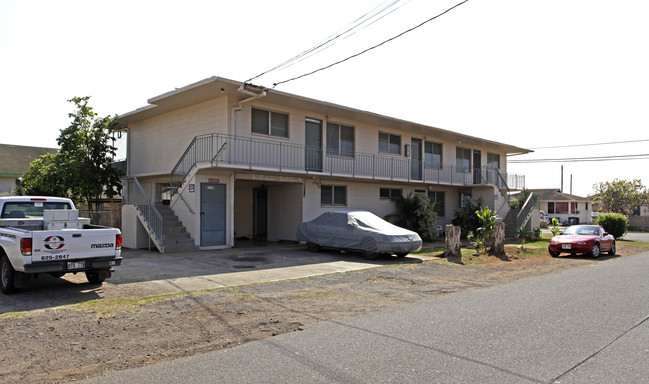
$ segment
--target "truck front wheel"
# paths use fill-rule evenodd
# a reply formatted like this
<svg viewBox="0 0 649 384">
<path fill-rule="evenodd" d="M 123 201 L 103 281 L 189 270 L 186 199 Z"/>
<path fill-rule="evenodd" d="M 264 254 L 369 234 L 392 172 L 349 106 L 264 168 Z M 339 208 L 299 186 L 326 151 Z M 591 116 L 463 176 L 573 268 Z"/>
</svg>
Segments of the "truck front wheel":
<svg viewBox="0 0 649 384">
<path fill-rule="evenodd" d="M 85 272 L 88 282 L 91 284 L 96 285 L 100 285 L 105 281 L 106 275 L 106 274 L 101 271 L 87 271 Z"/>
<path fill-rule="evenodd" d="M 6 255 L 2 255 L 0 259 L 0 289 L 3 293 L 7 294 L 15 292 L 15 285 L 14 285 L 16 273 Z"/>
</svg>

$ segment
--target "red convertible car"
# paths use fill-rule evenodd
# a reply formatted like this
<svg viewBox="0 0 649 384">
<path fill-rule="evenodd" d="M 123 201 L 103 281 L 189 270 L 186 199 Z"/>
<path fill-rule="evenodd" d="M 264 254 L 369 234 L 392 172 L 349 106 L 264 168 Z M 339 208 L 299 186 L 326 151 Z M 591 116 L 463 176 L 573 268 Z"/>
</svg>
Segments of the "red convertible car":
<svg viewBox="0 0 649 384">
<path fill-rule="evenodd" d="M 552 257 L 558 257 L 561 253 L 580 254 L 589 254 L 595 258 L 599 257 L 602 252 L 607 251 L 609 255 L 615 255 L 616 251 L 615 238 L 598 225 L 573 225 L 568 228 L 557 236 L 552 237 L 549 244 L 548 251 Z"/>
</svg>

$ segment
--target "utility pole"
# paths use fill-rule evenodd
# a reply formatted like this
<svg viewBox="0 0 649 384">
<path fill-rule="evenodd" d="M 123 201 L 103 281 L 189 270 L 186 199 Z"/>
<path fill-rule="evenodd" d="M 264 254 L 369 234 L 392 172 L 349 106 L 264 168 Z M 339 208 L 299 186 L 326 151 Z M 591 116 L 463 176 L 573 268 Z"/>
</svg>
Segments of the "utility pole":
<svg viewBox="0 0 649 384">
<path fill-rule="evenodd" d="M 563 165 L 561 165 L 561 183 L 560 192 L 563 193 L 563 179 L 564 181 L 563 172 Z"/>
</svg>

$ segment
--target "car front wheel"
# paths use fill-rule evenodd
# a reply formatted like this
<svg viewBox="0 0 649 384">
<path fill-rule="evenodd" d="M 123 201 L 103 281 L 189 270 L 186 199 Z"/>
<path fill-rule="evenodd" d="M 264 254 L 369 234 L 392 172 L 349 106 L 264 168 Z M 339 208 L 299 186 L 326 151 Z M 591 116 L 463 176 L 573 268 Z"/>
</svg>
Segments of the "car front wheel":
<svg viewBox="0 0 649 384">
<path fill-rule="evenodd" d="M 317 244 L 312 242 L 308 242 L 307 245 L 308 250 L 312 252 L 318 252 L 320 249 L 320 245 Z"/>
<path fill-rule="evenodd" d="M 560 252 L 557 252 L 549 250 L 548 251 L 551 256 L 556 258 L 557 257 L 560 255 Z"/>
<path fill-rule="evenodd" d="M 594 244 L 591 252 L 591 256 L 594 258 L 598 258 L 600 255 L 600 248 L 599 244 Z"/>
<path fill-rule="evenodd" d="M 611 248 L 608 253 L 610 255 L 615 255 L 616 253 L 616 245 L 614 241 L 613 243 L 612 241 Z"/>
</svg>

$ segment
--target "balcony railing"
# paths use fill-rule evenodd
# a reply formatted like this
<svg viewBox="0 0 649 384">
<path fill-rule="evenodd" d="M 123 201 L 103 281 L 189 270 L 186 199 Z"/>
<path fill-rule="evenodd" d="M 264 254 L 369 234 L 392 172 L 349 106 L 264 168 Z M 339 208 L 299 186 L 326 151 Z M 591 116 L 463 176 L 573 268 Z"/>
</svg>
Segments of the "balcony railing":
<svg viewBox="0 0 649 384">
<path fill-rule="evenodd" d="M 410 158 L 386 155 L 361 153 L 344 153 L 340 155 L 329 155 L 334 151 L 325 149 L 272 140 L 216 134 L 195 137 L 171 173 L 171 183 L 173 188 L 179 188 L 186 176 L 196 164 L 208 162 L 214 166 L 228 166 L 256 170 L 315 175 L 345 176 L 347 177 L 454 185 L 495 185 L 502 189 L 524 189 L 524 176 L 503 174 L 497 169 L 482 167 L 471 170 L 448 165 L 435 168 L 420 162 L 413 162 Z"/>
</svg>

